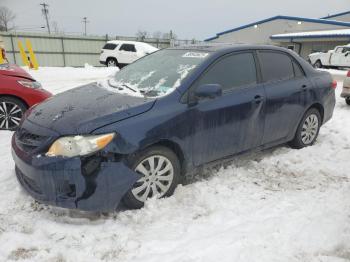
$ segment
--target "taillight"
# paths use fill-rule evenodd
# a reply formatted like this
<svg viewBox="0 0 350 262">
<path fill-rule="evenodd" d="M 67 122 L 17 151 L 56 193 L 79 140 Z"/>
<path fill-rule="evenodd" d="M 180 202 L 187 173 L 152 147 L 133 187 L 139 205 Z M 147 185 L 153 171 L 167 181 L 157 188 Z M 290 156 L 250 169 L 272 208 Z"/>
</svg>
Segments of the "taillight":
<svg viewBox="0 0 350 262">
<path fill-rule="evenodd" d="M 337 85 L 337 81 L 335 80 L 333 80 L 332 83 L 331 87 L 334 89 L 336 89 Z"/>
<path fill-rule="evenodd" d="M 350 71 L 348 71 L 347 76 L 348 77 L 350 77 Z"/>
</svg>

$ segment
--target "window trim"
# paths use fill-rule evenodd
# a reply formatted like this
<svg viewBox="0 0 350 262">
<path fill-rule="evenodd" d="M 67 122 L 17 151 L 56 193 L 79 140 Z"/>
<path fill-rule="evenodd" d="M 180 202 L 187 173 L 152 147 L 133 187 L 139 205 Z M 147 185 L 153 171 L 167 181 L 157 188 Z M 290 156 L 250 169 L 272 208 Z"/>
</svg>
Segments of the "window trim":
<svg viewBox="0 0 350 262">
<path fill-rule="evenodd" d="M 235 87 L 232 87 L 228 89 L 223 89 L 222 92 L 223 96 L 224 95 L 243 88 L 247 88 L 258 85 L 260 82 L 260 71 L 259 73 L 260 68 L 257 65 L 257 59 L 256 59 L 254 50 L 248 49 L 250 50 L 233 51 L 235 52 L 228 53 L 223 55 L 219 57 L 209 65 L 191 85 L 189 89 L 185 92 L 191 95 L 192 95 L 194 91 L 193 89 L 196 88 L 196 85 L 204 76 L 209 71 L 218 63 L 222 61 L 224 59 L 231 56 L 242 54 L 249 53 L 252 55 L 254 62 L 256 74 L 256 83 L 254 84 L 248 84 Z"/>
<path fill-rule="evenodd" d="M 268 83 L 277 83 L 285 81 L 289 81 L 295 79 L 302 78 L 306 76 L 305 72 L 303 68 L 297 60 L 291 55 L 287 52 L 282 51 L 278 50 L 270 49 L 260 49 L 256 50 L 258 61 L 259 66 L 261 75 L 261 82 L 265 84 Z M 263 75 L 261 68 L 262 68 L 262 64 L 261 53 L 264 52 L 269 52 L 281 54 L 288 56 L 291 61 L 293 72 L 294 77 L 286 79 L 273 80 L 265 81 Z M 294 64 L 296 64 L 299 68 L 302 73 L 302 76 L 299 77 L 297 76 L 295 71 Z"/>
<path fill-rule="evenodd" d="M 122 51 L 127 52 L 136 53 L 137 52 L 136 45 L 135 44 L 123 43 L 122 43 L 119 48 L 118 51 Z M 120 49 L 125 45 L 126 45 L 134 46 L 134 50 L 136 51 L 129 51 Z"/>
<path fill-rule="evenodd" d="M 116 49 L 119 45 L 120 44 L 110 43 L 106 43 L 103 47 L 102 49 L 104 50 L 108 50 L 111 51 L 116 50 Z M 108 45 L 112 45 L 116 46 L 112 49 L 108 49 L 104 48 Z"/>
</svg>

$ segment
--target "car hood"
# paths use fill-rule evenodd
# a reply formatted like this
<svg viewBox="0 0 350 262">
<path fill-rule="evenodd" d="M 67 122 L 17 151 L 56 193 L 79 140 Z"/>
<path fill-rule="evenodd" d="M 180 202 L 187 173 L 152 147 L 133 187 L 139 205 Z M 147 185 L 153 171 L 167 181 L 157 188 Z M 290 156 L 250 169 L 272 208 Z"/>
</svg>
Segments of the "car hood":
<svg viewBox="0 0 350 262">
<path fill-rule="evenodd" d="M 115 92 L 102 87 L 95 83 L 76 88 L 60 94 L 30 109 L 26 115 L 24 121 L 29 121 L 35 124 L 52 130 L 62 135 L 88 134 L 96 129 L 112 123 L 117 122 L 130 117 L 141 114 L 151 109 L 156 99 L 140 97 L 136 97 Z"/>
<path fill-rule="evenodd" d="M 32 76 L 25 71 L 25 70 L 18 66 L 14 64 L 2 64 L 0 67 L 0 75 L 8 76 L 19 77 L 34 80 Z"/>
</svg>

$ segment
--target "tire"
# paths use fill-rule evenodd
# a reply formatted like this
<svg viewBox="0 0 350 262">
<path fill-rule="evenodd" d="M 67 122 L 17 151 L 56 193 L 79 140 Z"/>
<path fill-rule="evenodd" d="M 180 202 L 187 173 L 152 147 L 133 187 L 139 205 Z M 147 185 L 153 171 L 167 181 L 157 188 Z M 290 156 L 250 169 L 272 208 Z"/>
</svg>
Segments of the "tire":
<svg viewBox="0 0 350 262">
<path fill-rule="evenodd" d="M 16 98 L 10 97 L 0 97 L 0 130 L 8 130 L 12 131 L 16 130 L 24 114 L 28 107 L 20 100 Z"/>
<path fill-rule="evenodd" d="M 154 190 L 156 190 L 159 198 L 171 196 L 179 183 L 181 174 L 181 166 L 178 158 L 176 154 L 168 148 L 161 146 L 152 146 L 129 158 L 128 161 L 130 168 L 143 176 L 140 180 L 136 182 L 130 190 L 124 195 L 123 200 L 124 205 L 131 209 L 138 209 L 143 207 L 146 199 L 155 195 Z M 153 174 L 149 171 L 151 170 L 150 162 L 153 158 L 154 169 L 159 171 Z M 148 171 L 148 175 L 144 174 Z"/>
<path fill-rule="evenodd" d="M 314 63 L 313 67 L 314 65 L 314 68 L 322 68 L 323 66 L 320 60 L 318 60 Z"/>
<path fill-rule="evenodd" d="M 107 68 L 108 67 L 116 67 L 118 66 L 118 62 L 117 59 L 113 58 L 108 58 L 106 61 Z"/>
<path fill-rule="evenodd" d="M 295 135 L 294 139 L 289 143 L 292 148 L 299 149 L 309 146 L 313 145 L 315 142 L 318 136 L 320 128 L 322 123 L 320 122 L 322 121 L 321 116 L 319 112 L 316 108 L 310 108 L 305 114 L 299 124 Z"/>
<path fill-rule="evenodd" d="M 347 105 L 349 105 L 350 107 L 350 97 L 347 97 L 345 100 Z"/>
</svg>

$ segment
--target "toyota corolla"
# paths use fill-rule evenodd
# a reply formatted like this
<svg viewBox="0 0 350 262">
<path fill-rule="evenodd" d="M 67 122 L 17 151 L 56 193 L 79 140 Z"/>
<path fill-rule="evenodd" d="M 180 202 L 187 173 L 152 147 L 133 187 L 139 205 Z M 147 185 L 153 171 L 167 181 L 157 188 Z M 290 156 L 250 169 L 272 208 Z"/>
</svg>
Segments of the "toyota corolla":
<svg viewBox="0 0 350 262">
<path fill-rule="evenodd" d="M 285 49 L 271 46 L 225 45 L 200 45 L 196 46 L 165 49 L 145 57 L 124 68 L 113 78 L 100 83 L 93 83 L 70 90 L 30 109 L 12 139 L 12 150 L 16 168 L 16 175 L 23 188 L 34 198 L 40 202 L 67 208 L 94 211 L 113 211 L 121 201 L 130 208 L 141 208 L 149 197 L 159 198 L 172 195 L 181 178 L 201 166 L 254 149 L 264 149 L 288 142 L 293 149 L 314 145 L 321 126 L 332 117 L 335 101 L 334 89 L 336 85 L 329 73 L 317 71 L 295 53 Z"/>
</svg>

